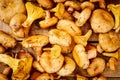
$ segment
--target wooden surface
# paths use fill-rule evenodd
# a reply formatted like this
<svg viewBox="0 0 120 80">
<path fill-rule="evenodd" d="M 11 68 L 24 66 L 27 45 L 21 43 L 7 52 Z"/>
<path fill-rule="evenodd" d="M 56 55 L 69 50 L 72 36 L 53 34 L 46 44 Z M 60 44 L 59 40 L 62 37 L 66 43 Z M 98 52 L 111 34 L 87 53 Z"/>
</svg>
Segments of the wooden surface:
<svg viewBox="0 0 120 80">
<path fill-rule="evenodd" d="M 106 77 L 120 77 L 120 62 L 119 60 L 118 69 L 114 71 L 113 71 L 108 68 L 106 68 L 102 74 L 103 75 Z M 120 80 L 120 78 L 118 79 Z"/>
</svg>

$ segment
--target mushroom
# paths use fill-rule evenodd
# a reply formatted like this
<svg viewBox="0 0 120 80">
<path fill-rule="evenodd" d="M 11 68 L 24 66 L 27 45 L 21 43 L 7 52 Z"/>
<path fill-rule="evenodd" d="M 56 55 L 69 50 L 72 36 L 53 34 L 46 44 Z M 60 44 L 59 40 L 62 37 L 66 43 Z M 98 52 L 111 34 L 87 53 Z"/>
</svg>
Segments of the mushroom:
<svg viewBox="0 0 120 80">
<path fill-rule="evenodd" d="M 86 8 L 90 8 L 92 11 L 95 7 L 94 4 L 89 1 L 86 1 L 82 2 L 80 6 L 82 10 Z"/>
<path fill-rule="evenodd" d="M 108 11 L 101 9 L 98 9 L 94 10 L 92 15 L 90 19 L 91 28 L 92 28 L 95 33 L 105 33 L 111 30 L 114 26 L 114 20 L 112 16 Z"/>
<path fill-rule="evenodd" d="M 49 39 L 50 43 L 54 45 L 55 44 L 56 44 L 62 47 L 62 53 L 69 53 L 73 50 L 75 43 L 74 45 L 74 41 L 73 41 L 71 36 L 66 32 L 62 30 L 57 29 L 53 29 L 49 31 Z"/>
<path fill-rule="evenodd" d="M 66 32 L 62 30 L 57 29 L 53 29 L 49 31 L 49 40 L 51 44 L 56 44 L 64 46 L 70 46 L 71 42 L 72 44 L 72 39 L 70 35 Z"/>
<path fill-rule="evenodd" d="M 3 74 L 8 76 L 11 72 L 12 71 L 10 67 L 6 67 L 2 73 L 3 73 Z"/>
<path fill-rule="evenodd" d="M 30 27 L 34 20 L 38 19 L 45 16 L 45 11 L 40 7 L 36 6 L 32 3 L 31 2 L 27 2 L 25 5 L 27 12 L 27 18 L 22 25 L 24 26 L 22 27 Z"/>
<path fill-rule="evenodd" d="M 16 58 L 20 59 L 28 57 L 32 57 L 31 54 L 23 50 L 20 50 L 16 55 L 15 54 Z"/>
<path fill-rule="evenodd" d="M 1 45 L 0 46 L 0 53 L 4 53 L 5 52 L 5 48 Z"/>
<path fill-rule="evenodd" d="M 74 9 L 72 7 L 68 7 L 67 11 L 69 12 L 67 13 L 73 13 Z"/>
<path fill-rule="evenodd" d="M 65 56 L 65 63 L 62 67 L 57 73 L 59 76 L 67 76 L 71 74 L 72 74 L 76 67 L 76 66 L 75 62 L 70 58 L 71 57 Z"/>
<path fill-rule="evenodd" d="M 67 11 L 65 11 L 62 17 L 64 17 L 61 19 L 65 19 L 73 21 L 74 19 L 72 15 Z"/>
<path fill-rule="evenodd" d="M 115 51 L 120 48 L 120 39 L 118 34 L 114 31 L 110 31 L 106 33 L 103 33 L 99 34 L 98 38 L 100 47 L 105 51 L 107 52 L 111 52 Z"/>
<path fill-rule="evenodd" d="M 9 76 L 10 75 L 12 71 L 10 67 L 6 64 L 2 62 L 0 62 L 0 68 L 1 66 L 0 73 L 6 75 L 4 76 Z"/>
<path fill-rule="evenodd" d="M 23 38 L 25 37 L 25 32 L 23 27 L 22 24 L 26 19 L 26 15 L 21 13 L 17 13 L 19 14 L 16 14 L 12 17 L 10 21 L 10 25 L 12 32 L 12 34 L 16 36 L 16 37 Z"/>
<path fill-rule="evenodd" d="M 74 18 L 77 18 L 76 23 L 76 25 L 80 27 L 84 25 L 87 21 L 89 18 L 91 14 L 91 10 L 92 11 L 89 7 L 87 7 L 81 11 L 82 12 L 78 14 L 80 15 L 76 15 L 75 13 L 72 14 L 76 17 Z"/>
<path fill-rule="evenodd" d="M 98 76 L 100 77 L 95 77 L 91 79 L 93 80 L 107 80 L 106 77 L 105 77 L 102 75 Z"/>
<path fill-rule="evenodd" d="M 31 25 L 33 22 L 34 21 L 37 19 L 41 18 L 45 16 L 45 11 L 40 7 L 36 6 L 30 2 L 27 2 L 25 5 L 27 12 L 27 18 L 22 24 L 22 26 L 26 29 L 24 29 L 26 36 L 28 36 L 30 29 Z"/>
<path fill-rule="evenodd" d="M 53 8 L 49 11 L 54 12 L 56 13 L 54 15 L 59 19 L 66 19 L 73 20 L 72 16 L 65 10 L 65 7 L 63 3 L 58 3 L 55 8 Z"/>
<path fill-rule="evenodd" d="M 25 5 L 25 6 L 27 10 L 27 15 L 28 15 L 26 20 L 25 21 L 22 25 L 24 26 L 22 27 L 30 27 L 33 22 L 33 21 L 37 19 L 45 16 L 45 11 L 40 7 L 36 6 L 30 2 L 27 2 Z"/>
<path fill-rule="evenodd" d="M 97 53 L 98 55 L 96 47 L 90 44 L 89 44 L 85 47 L 88 57 L 88 59 L 92 59 L 96 57 L 97 57 Z"/>
<path fill-rule="evenodd" d="M 3 47 L 4 46 L 6 49 L 10 48 L 14 48 L 16 44 L 16 40 L 14 38 L 7 34 L 1 31 L 0 32 L 0 45 L 1 43 Z"/>
<path fill-rule="evenodd" d="M 64 3 L 65 7 L 69 7 L 75 9 L 76 10 L 80 10 L 80 3 L 76 1 L 77 2 L 73 1 L 67 1 Z"/>
<path fill-rule="evenodd" d="M 68 33 L 73 37 L 76 35 L 81 35 L 82 33 L 81 29 L 77 27 L 77 26 L 73 21 L 64 19 L 62 19 L 58 21 L 57 25 L 57 29 L 66 31 Z"/>
<path fill-rule="evenodd" d="M 107 65 L 110 69 L 111 70 L 117 70 L 118 66 L 118 60 L 116 58 L 112 57 L 111 57 L 108 62 Z"/>
<path fill-rule="evenodd" d="M 77 74 L 76 77 L 77 75 L 77 80 L 87 80 L 89 79 L 85 77 Z"/>
<path fill-rule="evenodd" d="M 0 54 L 0 62 L 2 62 L 6 64 L 11 68 L 12 68 L 13 72 L 12 73 L 12 77 L 11 75 L 12 80 L 17 80 L 15 79 L 22 80 L 27 80 L 29 78 L 32 65 L 33 58 L 31 57 L 21 58 L 23 59 L 17 59 L 5 54 Z"/>
<path fill-rule="evenodd" d="M 51 48 L 47 48 L 46 51 L 43 52 L 40 57 L 40 63 L 43 68 L 45 71 L 45 72 L 50 73 L 54 73 L 60 70 L 64 62 L 64 57 L 61 53 L 61 47 L 59 45 L 55 45 Z"/>
<path fill-rule="evenodd" d="M 6 75 L 0 73 L 0 80 L 9 80 Z"/>
<path fill-rule="evenodd" d="M 106 8 L 105 1 L 106 0 L 90 0 L 90 2 L 99 2 L 99 7 L 105 9 Z"/>
<path fill-rule="evenodd" d="M 88 60 L 87 54 L 83 45 L 79 44 L 77 44 L 74 48 L 72 54 L 75 61 L 79 67 L 83 69 L 87 69 L 90 63 L 89 58 Z"/>
<path fill-rule="evenodd" d="M 54 80 L 54 76 L 52 74 L 44 73 L 42 74 L 40 74 L 37 78 L 36 76 L 35 80 Z"/>
<path fill-rule="evenodd" d="M 105 68 L 105 60 L 99 57 L 95 57 L 97 58 L 94 58 L 87 69 L 88 74 L 91 76 L 95 76 L 103 72 Z"/>
<path fill-rule="evenodd" d="M 58 3 L 55 8 L 53 8 L 49 11 L 54 12 L 56 13 L 54 15 L 60 19 L 62 18 L 64 17 L 62 17 L 65 11 L 65 7 L 64 7 L 63 3 Z"/>
<path fill-rule="evenodd" d="M 33 68 L 34 68 L 40 72 L 46 72 L 44 70 L 39 62 L 40 61 L 33 61 Z"/>
<path fill-rule="evenodd" d="M 114 28 L 116 32 L 119 32 L 120 28 L 120 4 L 115 5 L 113 4 L 109 4 L 107 5 L 108 11 L 111 11 L 112 12 L 115 19 L 115 24 L 113 28 L 113 30 Z"/>
<path fill-rule="evenodd" d="M 75 43 L 72 39 L 72 43 L 68 46 L 63 46 L 65 45 L 62 46 L 61 44 L 62 52 L 62 53 L 69 54 L 67 53 L 71 53 L 74 48 L 75 44 Z"/>
<path fill-rule="evenodd" d="M 47 9 L 49 9 L 53 7 L 53 2 L 50 0 L 38 0 L 36 1 L 40 4 L 39 5 Z"/>
<path fill-rule="evenodd" d="M 55 25 L 57 23 L 58 19 L 55 17 L 51 17 L 50 19 L 50 12 L 48 11 L 46 11 L 46 15 L 45 20 L 41 20 L 39 23 L 40 27 L 43 28 L 49 28 L 51 26 Z"/>
<path fill-rule="evenodd" d="M 80 27 L 84 25 L 86 23 L 90 16 L 92 11 L 94 8 L 94 4 L 93 4 L 90 2 L 88 1 L 86 1 L 82 3 L 81 2 L 80 6 L 82 9 L 81 13 L 80 13 L 76 11 L 74 11 L 73 15 L 77 20 L 76 21 L 76 25 Z"/>
<path fill-rule="evenodd" d="M 92 30 L 88 30 L 88 32 L 84 35 L 78 35 L 74 36 L 74 39 L 75 43 L 79 44 L 83 44 L 81 45 L 85 46 L 87 45 L 88 38 L 89 39 L 92 34 Z"/>
<path fill-rule="evenodd" d="M 39 76 L 40 76 L 41 73 L 37 71 L 36 71 L 32 73 L 30 77 L 30 80 L 34 80 Z"/>
<path fill-rule="evenodd" d="M 39 60 L 40 54 L 41 56 L 42 48 L 42 47 L 48 44 L 49 42 L 49 38 L 47 36 L 41 35 L 35 35 L 31 36 L 22 41 L 22 46 L 26 48 L 30 48 L 30 47 L 34 49 L 36 53 L 37 60 Z"/>
<path fill-rule="evenodd" d="M 120 49 L 116 50 L 118 51 L 112 52 L 107 53 L 109 52 L 103 52 L 102 54 L 105 56 L 109 57 L 113 57 L 117 59 L 119 59 L 120 57 Z"/>
<path fill-rule="evenodd" d="M 22 0 L 0 0 L 0 20 L 3 20 L 4 22 L 9 24 L 10 21 L 13 16 L 18 13 L 25 13 L 25 8 L 24 4 Z"/>
<path fill-rule="evenodd" d="M 98 53 L 102 53 L 104 51 L 101 47 L 100 44 L 97 44 L 97 51 Z"/>
</svg>

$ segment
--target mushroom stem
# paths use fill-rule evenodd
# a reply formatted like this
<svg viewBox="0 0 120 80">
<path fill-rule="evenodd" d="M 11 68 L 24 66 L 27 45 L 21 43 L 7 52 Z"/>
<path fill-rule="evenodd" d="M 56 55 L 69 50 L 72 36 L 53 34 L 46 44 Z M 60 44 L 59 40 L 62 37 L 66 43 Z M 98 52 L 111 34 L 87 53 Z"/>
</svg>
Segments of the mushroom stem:
<svg viewBox="0 0 120 80">
<path fill-rule="evenodd" d="M 92 12 L 92 10 L 88 7 L 87 7 L 81 11 L 81 14 L 80 12 L 76 22 L 76 25 L 79 27 L 83 26 L 88 20 L 89 19 Z"/>
<path fill-rule="evenodd" d="M 46 48 L 42 49 L 45 50 L 52 51 L 50 53 L 52 57 L 58 57 L 61 53 L 61 47 L 57 45 L 55 45 L 51 48 Z"/>
<path fill-rule="evenodd" d="M 114 28 L 116 32 L 119 32 L 120 30 L 120 4 L 116 5 L 112 4 L 109 4 L 107 7 L 109 12 L 110 11 L 111 11 L 115 19 L 115 24 L 113 30 Z"/>
<path fill-rule="evenodd" d="M 92 34 L 92 30 L 90 30 L 84 35 L 80 36 L 78 35 L 74 37 L 74 41 L 78 44 L 82 44 L 84 46 L 88 45 L 87 44 L 88 39 L 89 39 Z"/>
<path fill-rule="evenodd" d="M 57 23 L 58 19 L 55 17 L 51 17 L 50 12 L 48 11 L 46 11 L 46 15 L 45 20 L 40 21 L 39 24 L 41 28 L 49 28 L 51 26 L 55 25 Z"/>
<path fill-rule="evenodd" d="M 53 12 L 55 12 L 55 16 L 59 18 L 60 19 L 62 19 L 62 17 L 65 11 L 65 7 L 62 3 L 58 3 L 56 7 L 51 9 L 50 11 Z"/>
<path fill-rule="evenodd" d="M 117 59 L 119 58 L 119 52 L 117 51 L 114 53 L 108 53 L 106 52 L 102 53 L 104 56 L 113 57 Z"/>
<path fill-rule="evenodd" d="M 40 58 L 40 57 L 42 50 L 41 52 L 42 48 L 43 47 L 33 47 L 33 49 L 34 49 L 36 53 L 36 58 L 38 62 Z"/>
<path fill-rule="evenodd" d="M 46 15 L 45 19 L 49 19 L 51 16 L 49 11 L 46 11 Z"/>
</svg>

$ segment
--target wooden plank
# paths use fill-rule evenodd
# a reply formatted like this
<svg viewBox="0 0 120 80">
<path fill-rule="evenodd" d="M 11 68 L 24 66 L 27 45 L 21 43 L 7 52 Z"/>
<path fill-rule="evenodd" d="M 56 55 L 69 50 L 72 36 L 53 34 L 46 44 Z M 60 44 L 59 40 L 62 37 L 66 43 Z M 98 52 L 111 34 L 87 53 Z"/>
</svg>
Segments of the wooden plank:
<svg viewBox="0 0 120 80">
<path fill-rule="evenodd" d="M 109 69 L 110 68 L 106 68 L 104 72 L 101 74 L 104 75 L 106 77 L 120 77 L 120 62 L 119 60 L 118 64 L 119 62 L 117 70 L 114 71 Z"/>
<path fill-rule="evenodd" d="M 108 77 L 107 80 L 120 80 L 120 77 Z"/>
</svg>

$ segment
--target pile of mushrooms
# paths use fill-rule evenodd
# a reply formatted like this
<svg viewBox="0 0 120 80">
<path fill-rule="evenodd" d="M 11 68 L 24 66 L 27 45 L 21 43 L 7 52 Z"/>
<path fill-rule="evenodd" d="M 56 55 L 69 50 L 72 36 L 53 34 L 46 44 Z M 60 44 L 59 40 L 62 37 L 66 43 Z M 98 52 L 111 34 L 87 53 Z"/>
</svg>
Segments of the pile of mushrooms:
<svg viewBox="0 0 120 80">
<path fill-rule="evenodd" d="M 118 64 L 120 56 L 120 38 L 119 34 L 120 28 L 119 22 L 120 4 L 113 5 L 115 4 L 108 4 L 107 6 L 104 0 L 90 0 L 86 1 L 82 0 L 33 0 L 35 1 L 29 0 L 24 1 L 22 0 L 0 0 L 0 20 L 8 26 L 0 25 L 0 62 L 4 63 L 7 67 L 6 66 L 1 74 L 0 72 L 0 79 L 4 80 L 8 80 L 10 78 L 13 80 L 28 80 L 26 79 L 35 80 L 50 80 L 66 78 L 70 76 L 77 77 L 77 80 L 86 80 L 88 79 L 86 75 L 77 72 L 77 70 L 82 70 L 86 71 L 86 74 L 94 80 L 106 80 L 106 76 L 103 76 L 102 74 L 106 68 L 114 71 L 118 69 Z M 96 44 L 90 42 L 90 38 L 95 34 L 98 36 Z M 16 50 L 16 47 L 19 47 L 18 51 L 13 52 L 11 51 Z M 99 3 L 99 6 L 96 6 L 96 3 Z M 108 59 L 104 59 L 102 55 Z M 5 31 L 5 28 L 10 29 Z M 89 24 L 87 27 L 84 25 Z M 35 34 L 31 34 L 32 31 Z M 19 43 L 22 46 L 18 46 Z M 9 74 L 12 74 L 9 78 Z"/>
</svg>

